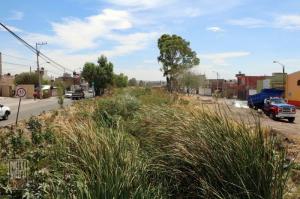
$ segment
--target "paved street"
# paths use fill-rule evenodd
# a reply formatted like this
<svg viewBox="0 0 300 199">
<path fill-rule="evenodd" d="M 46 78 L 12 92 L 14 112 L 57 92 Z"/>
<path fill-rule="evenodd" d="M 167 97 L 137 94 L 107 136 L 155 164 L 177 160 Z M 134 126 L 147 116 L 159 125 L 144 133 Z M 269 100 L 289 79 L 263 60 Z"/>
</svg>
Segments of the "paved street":
<svg viewBox="0 0 300 199">
<path fill-rule="evenodd" d="M 22 99 L 21 104 L 19 116 L 19 121 L 21 120 L 28 119 L 32 116 L 40 115 L 43 111 L 47 111 L 59 108 L 58 101 L 56 97 L 52 97 L 52 98 L 40 100 L 26 99 Z M 18 98 L 12 98 L 0 97 L 0 104 L 2 104 L 5 106 L 9 106 L 11 110 L 11 115 L 10 115 L 8 120 L 0 120 L 0 126 L 4 126 L 12 124 L 14 124 L 16 119 L 17 112 L 19 100 Z M 64 104 L 65 105 L 69 105 L 73 102 L 69 99 L 65 99 Z"/>
</svg>

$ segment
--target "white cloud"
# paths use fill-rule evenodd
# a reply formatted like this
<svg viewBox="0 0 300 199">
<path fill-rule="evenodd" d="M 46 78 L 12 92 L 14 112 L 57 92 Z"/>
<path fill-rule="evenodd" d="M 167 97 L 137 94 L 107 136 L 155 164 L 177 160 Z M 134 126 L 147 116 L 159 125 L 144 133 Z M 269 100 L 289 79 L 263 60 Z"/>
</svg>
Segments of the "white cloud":
<svg viewBox="0 0 300 199">
<path fill-rule="evenodd" d="M 154 67 L 149 68 L 143 67 L 138 67 L 130 69 L 126 69 L 118 70 L 117 71 L 119 74 L 121 72 L 126 74 L 130 78 L 135 78 L 139 80 L 145 80 L 154 81 L 165 80 L 164 76 L 163 78 L 163 73 L 159 70 L 159 66 L 156 67 L 158 68 Z"/>
<path fill-rule="evenodd" d="M 88 17 L 84 19 L 70 18 L 65 19 L 60 23 L 57 22 L 52 24 L 54 35 L 48 35 L 31 33 L 26 36 L 26 39 L 33 43 L 37 41 L 46 41 L 50 44 L 58 45 L 61 48 L 65 49 L 69 52 L 74 52 L 88 49 L 99 48 L 98 52 L 107 56 L 110 57 L 118 56 L 128 54 L 142 49 L 146 47 L 150 41 L 154 41 L 158 36 L 158 32 L 139 32 L 123 34 L 119 31 L 126 30 L 131 30 L 133 27 L 133 19 L 128 11 L 105 9 L 100 14 Z M 110 41 L 114 43 L 108 46 L 106 45 L 100 46 L 104 42 L 108 42 Z"/>
<path fill-rule="evenodd" d="M 296 30 L 300 30 L 300 15 L 282 15 L 277 17 L 276 18 L 274 23 L 275 25 L 275 27 L 287 29 Z"/>
<path fill-rule="evenodd" d="M 118 45 L 113 48 L 114 49 L 103 51 L 102 53 L 110 57 L 114 57 L 116 56 L 129 54 L 136 51 L 143 49 L 147 46 L 150 41 L 153 41 L 157 39 L 159 35 L 157 32 L 151 32 L 149 33 L 135 33 L 127 35 L 110 35 L 109 34 L 108 39 L 119 42 L 118 43 Z"/>
<path fill-rule="evenodd" d="M 210 27 L 206 28 L 207 31 L 216 32 L 224 32 L 225 30 L 219 27 L 215 26 L 214 27 Z"/>
<path fill-rule="evenodd" d="M 300 30 L 300 15 L 294 15 L 290 14 L 292 15 L 281 15 L 273 17 L 272 19 L 266 20 L 254 18 L 246 18 L 229 20 L 228 23 L 228 24 L 245 27 L 248 28 L 259 28 L 264 27 L 275 28 L 293 30 Z"/>
<path fill-rule="evenodd" d="M 200 59 L 208 60 L 209 61 L 213 63 L 211 64 L 218 65 L 228 65 L 226 61 L 228 59 L 230 59 L 242 57 L 250 55 L 250 52 L 244 52 L 240 51 L 242 52 L 226 52 L 222 53 L 208 54 L 201 54 L 199 55 Z"/>
<path fill-rule="evenodd" d="M 111 34 L 112 31 L 117 30 L 123 30 L 131 28 L 132 24 L 130 18 L 130 14 L 126 11 L 115 10 L 109 9 L 105 9 L 102 13 L 92 16 L 88 17 L 83 20 L 77 19 L 72 18 L 66 19 L 61 23 L 52 23 L 53 29 L 55 33 L 55 36 L 58 40 L 58 42 L 62 42 L 68 47 L 74 49 L 79 49 L 92 48 L 96 46 L 97 39 L 103 39 L 107 34 Z"/>
<path fill-rule="evenodd" d="M 185 17 L 196 17 L 200 16 L 224 11 L 234 7 L 238 5 L 243 1 L 239 0 L 226 0 L 226 3 L 224 3 L 224 0 L 191 0 L 187 1 L 177 0 L 162 0 L 164 1 L 158 0 L 105 0 L 109 3 L 136 11 L 147 10 L 151 9 L 154 11 L 154 15 L 159 14 L 160 18 L 162 18 L 165 16 L 170 16 L 178 18 Z"/>
<path fill-rule="evenodd" d="M 8 18 L 8 20 L 22 20 L 24 16 L 24 13 L 23 12 L 14 10 L 15 11 L 11 11 L 11 14 Z"/>
<path fill-rule="evenodd" d="M 228 21 L 229 24 L 233 25 L 240 26 L 248 28 L 255 28 L 267 26 L 270 23 L 268 22 L 260 19 L 247 17 L 248 18 L 237 19 L 233 19 Z"/>
</svg>

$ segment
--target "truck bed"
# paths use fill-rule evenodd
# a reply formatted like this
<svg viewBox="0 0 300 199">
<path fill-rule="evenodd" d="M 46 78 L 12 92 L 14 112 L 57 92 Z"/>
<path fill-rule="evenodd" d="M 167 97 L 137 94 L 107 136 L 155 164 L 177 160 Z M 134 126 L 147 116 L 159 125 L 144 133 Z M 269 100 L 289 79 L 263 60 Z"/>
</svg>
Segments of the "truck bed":
<svg viewBox="0 0 300 199">
<path fill-rule="evenodd" d="M 263 89 L 260 93 L 253 95 L 249 96 L 248 99 L 248 106 L 251 108 L 260 109 L 262 108 L 264 104 L 264 100 L 267 98 L 274 97 L 281 97 L 283 95 L 284 91 L 279 89 Z"/>
</svg>

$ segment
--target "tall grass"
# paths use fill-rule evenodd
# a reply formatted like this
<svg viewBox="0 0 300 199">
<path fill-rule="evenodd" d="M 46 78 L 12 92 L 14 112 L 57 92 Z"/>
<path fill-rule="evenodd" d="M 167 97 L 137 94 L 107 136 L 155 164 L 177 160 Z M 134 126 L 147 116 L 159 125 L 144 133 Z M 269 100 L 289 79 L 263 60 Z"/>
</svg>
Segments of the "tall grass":
<svg viewBox="0 0 300 199">
<path fill-rule="evenodd" d="M 147 160 L 143 159 L 140 155 L 139 147 L 136 141 L 129 135 L 119 130 L 115 130 L 104 128 L 99 128 L 94 122 L 90 121 L 70 128 L 64 128 L 61 131 L 60 143 L 57 147 L 59 155 L 58 164 L 60 168 L 60 172 L 56 173 L 53 179 L 57 179 L 52 184 L 51 198 L 93 198 L 146 198 L 162 198 L 162 194 L 159 186 L 154 186 L 146 179 L 147 169 Z M 67 124 L 68 127 L 72 126 L 72 124 Z"/>
<path fill-rule="evenodd" d="M 173 108 L 167 106 L 143 107 L 135 122 L 136 126 L 131 128 L 131 133 L 139 139 L 141 145 L 153 161 L 152 176 L 154 181 L 164 182 L 164 186 L 172 197 L 195 198 L 243 198 L 282 199 L 289 170 L 285 170 L 285 166 L 286 150 L 280 146 L 280 142 L 274 137 L 268 134 L 261 127 L 259 123 L 255 123 L 255 127 L 250 127 L 241 121 L 237 123 L 232 121 L 227 115 L 220 112 L 210 113 L 206 113 L 200 109 L 196 111 L 192 110 Z"/>
<path fill-rule="evenodd" d="M 164 93 L 160 90 L 141 89 L 128 91 L 123 90 L 115 96 L 96 100 L 83 101 L 70 108 L 68 113 L 62 110 L 47 124 L 46 128 L 38 125 L 38 130 L 47 144 L 40 143 L 40 139 L 36 139 L 36 151 L 43 151 L 43 160 L 36 161 L 39 166 L 34 174 L 39 175 L 32 182 L 34 189 L 44 189 L 37 192 L 43 198 L 78 198 L 82 199 L 107 198 L 139 198 L 172 198 L 239 199 L 282 199 L 285 191 L 285 186 L 289 172 L 289 164 L 286 160 L 286 150 L 277 138 L 261 127 L 258 119 L 256 123 L 250 125 L 240 120 L 236 121 L 235 117 L 228 111 L 207 112 L 208 108 L 193 107 L 194 103 L 182 103 L 174 96 Z"/>
</svg>

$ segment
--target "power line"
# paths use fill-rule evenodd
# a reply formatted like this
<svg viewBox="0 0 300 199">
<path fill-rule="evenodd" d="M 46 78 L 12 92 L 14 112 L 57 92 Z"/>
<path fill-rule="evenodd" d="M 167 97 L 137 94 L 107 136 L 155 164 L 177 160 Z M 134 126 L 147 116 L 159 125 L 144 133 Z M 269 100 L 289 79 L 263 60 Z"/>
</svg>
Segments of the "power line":
<svg viewBox="0 0 300 199">
<path fill-rule="evenodd" d="M 0 21 L 0 25 L 11 34 L 18 40 L 22 43 L 31 51 L 36 54 L 38 54 L 42 56 L 49 61 L 65 70 L 71 71 L 71 72 L 73 71 L 63 66 L 55 61 L 44 54 L 40 52 L 35 48 L 28 43 L 15 33 L 7 27 L 2 23 Z"/>
<path fill-rule="evenodd" d="M 23 66 L 30 67 L 30 65 L 21 64 L 10 62 L 1 62 L 5 64 L 14 65 Z"/>
<path fill-rule="evenodd" d="M 14 58 L 23 60 L 30 61 L 30 63 L 34 64 L 34 61 L 26 58 L 16 56 L 7 54 L 6 53 L 2 53 L 2 55 L 3 55 Z M 42 59 L 55 68 L 59 70 L 66 71 L 60 67 L 59 67 L 55 65 L 51 64 L 51 62 L 48 62 L 47 60 L 47 59 L 41 57 Z M 11 63 L 5 62 L 8 64 L 19 65 L 23 65 L 21 64 Z"/>
<path fill-rule="evenodd" d="M 20 57 L 16 56 L 7 54 L 6 53 L 2 53 L 2 55 L 3 55 L 14 58 L 24 60 L 29 61 L 33 63 L 34 63 L 34 60 L 26 59 L 28 58 Z"/>
</svg>

